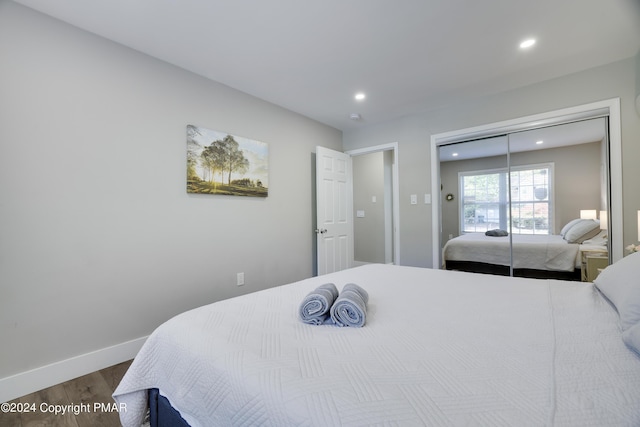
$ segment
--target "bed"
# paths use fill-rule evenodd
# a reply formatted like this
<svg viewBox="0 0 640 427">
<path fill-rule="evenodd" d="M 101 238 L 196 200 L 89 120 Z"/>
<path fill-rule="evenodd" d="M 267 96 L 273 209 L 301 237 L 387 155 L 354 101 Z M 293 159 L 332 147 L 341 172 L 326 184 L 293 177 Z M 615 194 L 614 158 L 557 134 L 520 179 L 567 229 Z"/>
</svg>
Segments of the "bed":
<svg viewBox="0 0 640 427">
<path fill-rule="evenodd" d="M 168 421 L 155 420 L 156 425 L 177 425 L 178 420 L 192 426 L 334 426 L 384 425 L 469 426 L 640 426 L 640 340 L 623 342 L 622 313 L 591 283 L 506 277 L 433 269 L 373 264 L 313 278 L 210 304 L 178 315 L 157 328 L 147 340 L 114 393 L 114 399 L 128 409 L 119 413 L 124 427 L 140 426 L 149 410 L 149 389 L 161 408 L 151 417 L 178 416 Z M 298 317 L 299 304 L 311 290 L 325 283 L 334 283 L 339 290 L 347 283 L 357 283 L 369 293 L 365 325 L 359 328 L 304 324 Z M 598 277 L 607 281 L 607 269 Z"/>
<path fill-rule="evenodd" d="M 543 235 L 515 234 L 503 236 L 488 235 L 484 233 L 466 233 L 447 241 L 443 249 L 443 261 L 446 269 L 472 272 L 510 275 L 511 258 L 513 255 L 513 267 L 514 277 L 551 278 L 566 280 L 581 280 L 581 251 L 606 251 L 607 245 L 606 231 L 600 231 L 598 221 L 578 219 L 568 223 L 558 235 Z"/>
<path fill-rule="evenodd" d="M 581 250 L 587 250 L 606 249 L 606 246 L 569 243 L 558 235 L 516 235 L 512 235 L 513 243 L 513 260 L 514 275 L 518 277 L 545 278 L 554 278 L 566 280 L 580 280 L 581 274 Z M 451 270 L 510 275 L 511 241 L 509 236 L 499 237 L 487 236 L 483 233 L 468 233 L 447 241 L 443 250 L 443 256 L 445 268 Z"/>
</svg>

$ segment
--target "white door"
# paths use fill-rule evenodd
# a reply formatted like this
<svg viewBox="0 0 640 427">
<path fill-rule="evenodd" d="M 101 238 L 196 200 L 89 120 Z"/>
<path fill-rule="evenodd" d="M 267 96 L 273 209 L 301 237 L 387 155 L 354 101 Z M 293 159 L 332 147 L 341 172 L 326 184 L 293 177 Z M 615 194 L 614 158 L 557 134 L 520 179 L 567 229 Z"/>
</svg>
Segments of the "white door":
<svg viewBox="0 0 640 427">
<path fill-rule="evenodd" d="M 352 161 L 350 155 L 322 147 L 316 147 L 316 196 L 317 210 L 316 215 L 317 223 L 317 262 L 319 275 L 325 274 L 345 269 L 352 266 L 354 254 L 353 243 L 352 188 Z"/>
</svg>

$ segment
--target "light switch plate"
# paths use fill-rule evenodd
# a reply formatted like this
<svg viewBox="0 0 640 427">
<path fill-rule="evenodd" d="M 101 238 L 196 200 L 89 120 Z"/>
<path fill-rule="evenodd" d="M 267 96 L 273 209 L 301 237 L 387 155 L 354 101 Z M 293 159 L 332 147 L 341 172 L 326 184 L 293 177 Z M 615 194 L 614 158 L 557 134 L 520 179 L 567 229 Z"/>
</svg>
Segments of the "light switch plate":
<svg viewBox="0 0 640 427">
<path fill-rule="evenodd" d="M 410 197 L 410 202 L 412 205 L 416 205 L 417 203 L 417 196 L 416 194 L 412 194 Z"/>
</svg>

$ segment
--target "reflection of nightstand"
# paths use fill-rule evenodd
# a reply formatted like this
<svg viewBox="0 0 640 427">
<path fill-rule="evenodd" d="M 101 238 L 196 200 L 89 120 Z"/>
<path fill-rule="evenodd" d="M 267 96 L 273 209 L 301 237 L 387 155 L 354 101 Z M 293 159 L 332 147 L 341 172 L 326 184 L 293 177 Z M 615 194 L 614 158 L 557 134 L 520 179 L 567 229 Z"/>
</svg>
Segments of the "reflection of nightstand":
<svg viewBox="0 0 640 427">
<path fill-rule="evenodd" d="M 609 265 L 608 253 L 607 250 L 586 250 L 581 252 L 581 271 L 582 269 L 581 277 L 582 281 L 592 282 L 604 268 Z"/>
</svg>

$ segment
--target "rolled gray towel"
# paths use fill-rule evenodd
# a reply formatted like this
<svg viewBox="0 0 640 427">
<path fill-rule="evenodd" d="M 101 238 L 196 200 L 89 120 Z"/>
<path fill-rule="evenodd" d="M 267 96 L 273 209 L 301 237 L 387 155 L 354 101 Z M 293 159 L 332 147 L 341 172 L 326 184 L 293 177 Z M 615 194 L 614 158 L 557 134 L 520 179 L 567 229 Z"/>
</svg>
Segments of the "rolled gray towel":
<svg viewBox="0 0 640 427">
<path fill-rule="evenodd" d="M 369 297 L 368 293 L 361 287 L 353 283 L 349 283 L 344 286 L 342 291 L 331 308 L 330 312 L 332 321 L 339 326 L 360 327 L 364 326 L 366 319 L 366 308 Z"/>
<path fill-rule="evenodd" d="M 318 287 L 307 295 L 302 302 L 299 308 L 299 318 L 305 323 L 316 325 L 324 324 L 326 322 L 330 320 L 330 310 L 339 294 L 336 286 L 332 283 L 328 283 Z"/>
<path fill-rule="evenodd" d="M 485 232 L 485 235 L 495 237 L 501 237 L 508 236 L 508 232 L 506 230 L 496 229 L 492 229 L 494 230 L 489 230 Z"/>
</svg>

